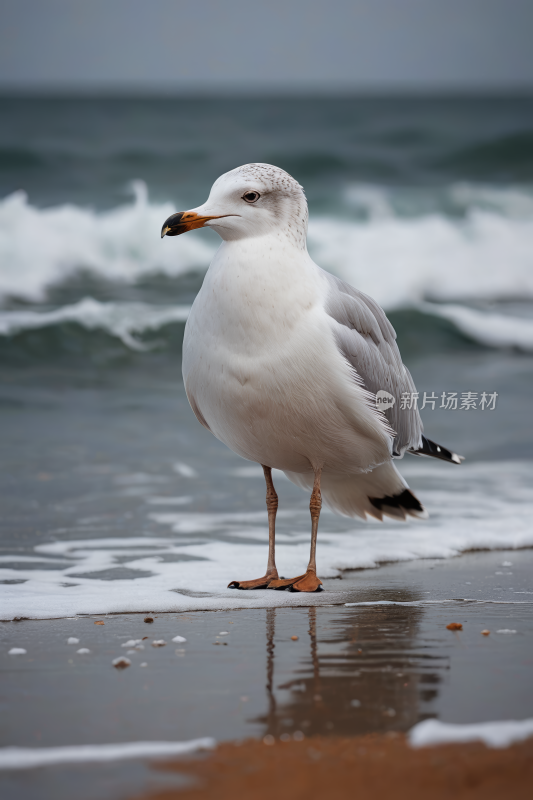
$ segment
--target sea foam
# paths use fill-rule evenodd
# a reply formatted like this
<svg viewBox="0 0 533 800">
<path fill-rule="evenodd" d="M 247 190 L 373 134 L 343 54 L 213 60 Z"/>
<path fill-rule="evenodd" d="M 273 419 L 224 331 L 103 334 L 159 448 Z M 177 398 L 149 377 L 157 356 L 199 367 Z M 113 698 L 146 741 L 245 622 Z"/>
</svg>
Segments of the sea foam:
<svg viewBox="0 0 533 800">
<path fill-rule="evenodd" d="M 146 505 L 146 520 L 158 526 L 160 535 L 88 538 L 81 525 L 78 537 L 37 545 L 34 550 L 36 558 L 1 555 L 0 566 L 0 614 L 2 619 L 64 617 L 81 614 L 131 612 L 154 612 L 314 604 L 347 602 L 341 587 L 311 595 L 261 590 L 247 593 L 226 588 L 230 580 L 251 578 L 264 573 L 268 539 L 266 512 L 195 512 L 182 510 L 154 511 L 154 506 Z M 434 463 L 430 473 L 422 460 L 401 468 L 413 486 L 419 480 L 427 481 L 424 495 L 432 517 L 427 521 L 371 523 L 350 522 L 348 530 L 331 530 L 332 516 L 324 510 L 318 542 L 319 575 L 324 578 L 339 576 L 344 569 L 374 568 L 382 563 L 431 558 L 449 558 L 471 549 L 509 549 L 533 546 L 533 462 L 465 463 L 459 469 Z M 309 517 L 306 509 L 290 509 L 280 513 L 276 543 L 278 566 L 283 575 L 300 574 L 309 556 L 309 532 L 297 528 L 301 516 Z M 496 596 L 503 602 L 524 602 L 523 594 L 507 588 L 507 580 Z M 122 578 L 120 572 L 125 566 L 135 578 Z M 53 561 L 56 569 L 46 569 L 41 560 Z M 23 583 L 4 583 L 17 578 Z M 109 579 L 118 568 L 117 579 Z"/>
<path fill-rule="evenodd" d="M 504 748 L 533 736 L 533 719 L 496 721 L 467 724 L 453 724 L 434 719 L 428 719 L 419 723 L 411 729 L 408 735 L 409 742 L 412 747 L 417 748 L 442 744 L 461 743 L 480 741 L 492 748 Z"/>
<path fill-rule="evenodd" d="M 134 759 L 158 759 L 184 755 L 203 750 L 211 750 L 216 748 L 216 741 L 209 737 L 182 742 L 155 741 L 84 745 L 69 745 L 65 746 L 28 748 L 20 747 L 8 747 L 0 748 L 0 770 L 27 769 L 62 764 L 105 762 Z"/>
</svg>

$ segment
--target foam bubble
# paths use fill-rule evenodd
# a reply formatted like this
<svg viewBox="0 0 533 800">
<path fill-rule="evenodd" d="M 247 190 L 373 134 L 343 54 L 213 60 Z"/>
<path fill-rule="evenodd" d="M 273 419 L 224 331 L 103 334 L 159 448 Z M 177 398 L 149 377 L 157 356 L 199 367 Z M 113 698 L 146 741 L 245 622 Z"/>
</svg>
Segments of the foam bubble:
<svg viewBox="0 0 533 800">
<path fill-rule="evenodd" d="M 189 478 L 193 478 L 198 477 L 198 474 L 194 468 L 189 465 L 182 462 L 176 462 L 172 465 L 175 472 L 183 477 Z"/>
</svg>

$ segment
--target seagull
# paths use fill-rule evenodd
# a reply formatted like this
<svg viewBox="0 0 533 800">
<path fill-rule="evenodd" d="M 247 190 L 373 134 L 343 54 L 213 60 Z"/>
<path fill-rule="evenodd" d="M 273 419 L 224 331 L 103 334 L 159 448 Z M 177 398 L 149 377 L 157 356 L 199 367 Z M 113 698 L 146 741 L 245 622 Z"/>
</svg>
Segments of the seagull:
<svg viewBox="0 0 533 800">
<path fill-rule="evenodd" d="M 162 226 L 161 237 L 178 235 L 201 227 L 213 228 L 222 239 L 187 319 L 183 344 L 183 376 L 186 395 L 198 421 L 239 456 L 262 465 L 265 477 L 269 532 L 268 561 L 265 576 L 250 580 L 233 580 L 227 588 L 250 589 L 288 589 L 307 593 L 322 590 L 316 567 L 316 545 L 322 498 L 333 511 L 352 517 L 383 519 L 427 518 L 427 512 L 395 467 L 394 461 L 406 452 L 459 464 L 463 458 L 426 438 L 416 402 L 416 390 L 410 373 L 402 362 L 394 330 L 380 306 L 370 297 L 316 265 L 307 251 L 308 206 L 302 186 L 285 171 L 269 164 L 254 163 L 239 167 L 217 178 L 204 205 L 171 215 Z M 291 482 L 310 492 L 311 538 L 310 559 L 305 573 L 289 579 L 279 577 L 275 560 L 275 525 L 278 501 L 272 478 L 272 468 L 283 471 Z"/>
</svg>

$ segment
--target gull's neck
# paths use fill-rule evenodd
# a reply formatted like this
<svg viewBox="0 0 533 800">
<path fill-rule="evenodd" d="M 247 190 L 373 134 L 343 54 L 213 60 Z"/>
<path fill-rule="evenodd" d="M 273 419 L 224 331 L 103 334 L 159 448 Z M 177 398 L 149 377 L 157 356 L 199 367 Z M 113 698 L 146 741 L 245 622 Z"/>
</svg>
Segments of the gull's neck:
<svg viewBox="0 0 533 800">
<path fill-rule="evenodd" d="M 220 277 L 246 285 L 268 283 L 273 290 L 274 285 L 282 286 L 295 281 L 300 282 L 313 264 L 308 254 L 305 242 L 302 248 L 286 236 L 269 233 L 268 235 L 223 241 L 216 254 L 209 268 L 211 275 Z"/>
<path fill-rule="evenodd" d="M 251 353 L 261 352 L 273 339 L 286 336 L 288 331 L 295 325 L 302 314 L 315 305 L 319 297 L 319 272 L 305 249 L 301 249 L 275 237 L 268 236 L 228 241 L 224 241 L 217 252 L 206 275 L 198 300 L 205 322 L 211 331 L 236 349 L 249 349 Z"/>
</svg>

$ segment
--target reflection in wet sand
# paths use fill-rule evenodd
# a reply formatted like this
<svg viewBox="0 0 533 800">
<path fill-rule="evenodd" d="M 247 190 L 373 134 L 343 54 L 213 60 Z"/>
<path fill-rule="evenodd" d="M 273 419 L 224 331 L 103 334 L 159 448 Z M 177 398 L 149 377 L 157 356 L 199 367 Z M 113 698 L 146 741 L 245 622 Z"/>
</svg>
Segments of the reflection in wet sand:
<svg viewBox="0 0 533 800">
<path fill-rule="evenodd" d="M 299 730 L 308 735 L 358 735 L 371 732 L 404 731 L 431 714 L 427 705 L 437 696 L 439 683 L 448 667 L 448 658 L 437 651 L 419 632 L 425 610 L 420 607 L 385 606 L 369 608 L 343 608 L 333 617 L 331 608 L 312 607 L 308 609 L 308 648 L 305 655 L 290 666 L 290 678 L 276 685 L 276 666 L 280 667 L 275 658 L 276 620 L 282 621 L 283 609 L 269 609 L 266 613 L 266 683 L 268 710 L 265 715 L 252 721 L 265 725 L 264 733 L 277 737 Z M 407 591 L 405 599 L 416 599 Z"/>
<path fill-rule="evenodd" d="M 268 702 L 268 712 L 267 716 L 269 730 L 272 725 L 275 725 L 276 717 L 276 700 L 273 687 L 274 667 L 274 655 L 275 617 L 276 611 L 273 607 L 266 610 L 267 653 L 267 658 L 266 675 L 267 681 L 266 686 Z"/>
</svg>

